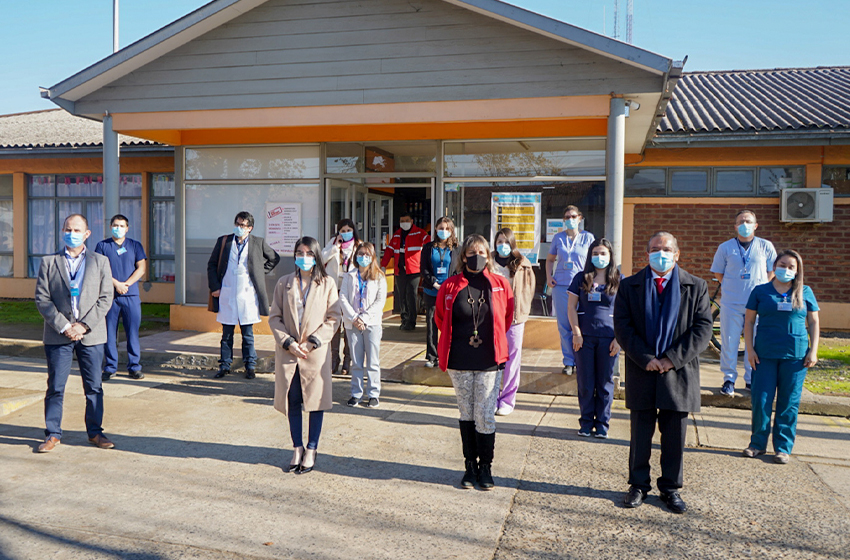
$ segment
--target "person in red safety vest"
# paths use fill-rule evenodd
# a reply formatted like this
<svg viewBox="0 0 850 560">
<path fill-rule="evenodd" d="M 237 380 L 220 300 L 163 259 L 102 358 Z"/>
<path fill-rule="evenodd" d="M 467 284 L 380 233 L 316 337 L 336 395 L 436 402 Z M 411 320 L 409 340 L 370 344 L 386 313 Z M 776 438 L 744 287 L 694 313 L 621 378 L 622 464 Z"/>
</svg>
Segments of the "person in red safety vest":
<svg viewBox="0 0 850 560">
<path fill-rule="evenodd" d="M 417 317 L 416 296 L 420 279 L 420 257 L 423 246 L 431 240 L 427 232 L 414 224 L 410 213 L 404 211 L 399 218 L 400 227 L 394 234 L 383 254 L 381 262 L 381 266 L 384 272 L 391 259 L 395 260 L 394 296 L 399 303 L 401 316 L 401 330 L 414 331 Z"/>
</svg>

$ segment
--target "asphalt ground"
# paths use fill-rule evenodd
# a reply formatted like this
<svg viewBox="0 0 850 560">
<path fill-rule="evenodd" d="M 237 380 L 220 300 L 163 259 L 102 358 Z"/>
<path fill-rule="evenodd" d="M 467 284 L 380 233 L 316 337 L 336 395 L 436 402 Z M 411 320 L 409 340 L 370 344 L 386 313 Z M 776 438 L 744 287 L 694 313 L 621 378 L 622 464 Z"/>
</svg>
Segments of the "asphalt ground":
<svg viewBox="0 0 850 560">
<path fill-rule="evenodd" d="M 573 397 L 520 394 L 516 412 L 498 420 L 494 491 L 459 490 L 462 462 L 454 394 L 450 388 L 384 383 L 380 409 L 348 408 L 348 380 L 334 380 L 334 409 L 327 413 L 315 471 L 301 476 L 285 472 L 291 455 L 286 419 L 272 408 L 272 377 L 210 379 L 207 372 L 162 369 L 137 382 L 122 376 L 106 384 L 105 430 L 117 449 L 101 450 L 87 444 L 83 421 L 84 402 L 79 376 L 71 376 L 66 397 L 63 441 L 52 454 L 33 452 L 43 438 L 43 407 L 37 400 L 0 418 L 0 559 L 119 558 L 142 559 L 202 558 L 423 559 L 557 558 L 848 558 L 850 549 L 850 421 L 839 417 L 801 415 L 797 443 L 789 465 L 774 465 L 771 454 L 753 460 L 739 457 L 749 437 L 749 411 L 708 407 L 693 416 L 685 459 L 685 487 L 682 493 L 691 510 L 683 515 L 669 514 L 653 492 L 642 507 L 628 510 L 619 505 L 627 488 L 628 414 L 617 401 L 608 441 L 578 438 L 578 407 Z M 44 388 L 47 371 L 43 359 L 0 358 L 0 388 L 28 394 Z M 653 476 L 659 473 L 656 449 Z"/>
</svg>

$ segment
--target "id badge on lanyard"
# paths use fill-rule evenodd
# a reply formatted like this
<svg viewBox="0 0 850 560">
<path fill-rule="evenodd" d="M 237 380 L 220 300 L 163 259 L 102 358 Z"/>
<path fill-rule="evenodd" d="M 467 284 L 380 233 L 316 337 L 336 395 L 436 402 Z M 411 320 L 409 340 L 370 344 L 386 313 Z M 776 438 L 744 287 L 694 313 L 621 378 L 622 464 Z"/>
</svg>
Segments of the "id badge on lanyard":
<svg viewBox="0 0 850 560">
<path fill-rule="evenodd" d="M 755 244 L 751 244 L 749 248 L 745 251 L 743 247 L 736 238 L 743 263 L 743 267 L 741 271 L 740 278 L 743 280 L 747 280 L 751 279 L 751 275 L 747 269 L 748 263 L 750 259 L 750 254 Z"/>
<path fill-rule="evenodd" d="M 588 300 L 588 301 L 593 302 L 601 302 L 601 292 L 593 290 L 587 294 Z"/>
</svg>

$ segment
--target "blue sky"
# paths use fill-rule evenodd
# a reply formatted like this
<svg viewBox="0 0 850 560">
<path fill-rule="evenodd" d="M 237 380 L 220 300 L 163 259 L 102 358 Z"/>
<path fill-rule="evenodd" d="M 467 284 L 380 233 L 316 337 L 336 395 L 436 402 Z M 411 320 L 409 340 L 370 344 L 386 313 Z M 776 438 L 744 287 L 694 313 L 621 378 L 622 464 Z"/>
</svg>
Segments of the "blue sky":
<svg viewBox="0 0 850 560">
<path fill-rule="evenodd" d="M 709 70 L 850 65 L 850 11 L 847 0 L 643 0 L 634 0 L 634 21 L 633 44 L 677 60 L 689 55 L 686 71 Z M 0 114 L 55 108 L 53 104 L 39 97 L 38 86 L 51 86 L 110 54 L 112 47 L 111 0 L 0 0 L 0 20 L 3 24 L 0 34 Z M 205 0 L 123 0 L 121 4 L 120 47 L 125 46 L 205 4 Z M 511 0 L 514 4 L 599 33 L 603 32 L 603 14 L 607 17 L 606 32 L 612 35 L 614 0 Z M 625 37 L 625 0 L 620 0 L 621 12 L 620 34 Z"/>
</svg>

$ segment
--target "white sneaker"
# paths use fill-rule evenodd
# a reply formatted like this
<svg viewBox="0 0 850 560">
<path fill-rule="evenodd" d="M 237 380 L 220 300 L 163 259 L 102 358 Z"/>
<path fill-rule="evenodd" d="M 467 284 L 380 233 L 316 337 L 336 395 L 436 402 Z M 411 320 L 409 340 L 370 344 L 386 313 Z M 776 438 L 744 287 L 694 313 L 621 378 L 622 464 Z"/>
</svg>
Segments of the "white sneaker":
<svg viewBox="0 0 850 560">
<path fill-rule="evenodd" d="M 508 405 L 501 405 L 497 410 L 495 414 L 498 416 L 506 416 L 512 413 L 513 412 L 513 408 Z"/>
</svg>

